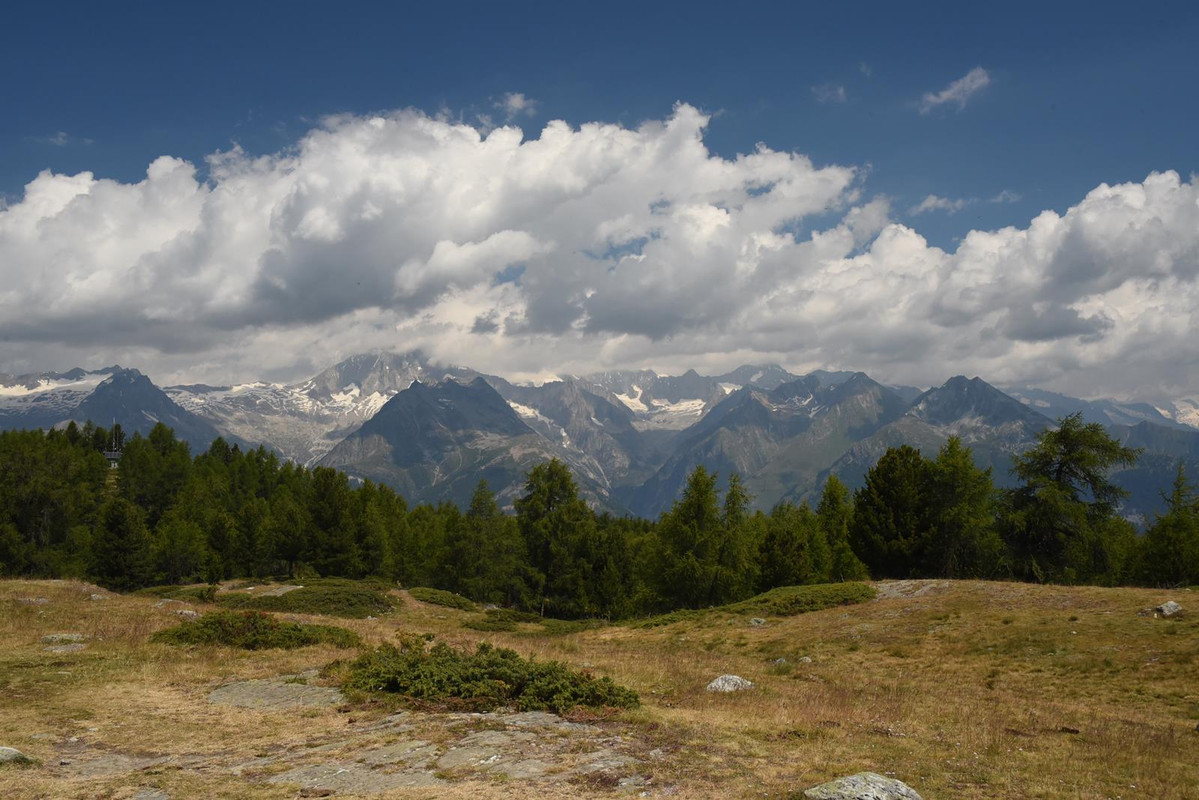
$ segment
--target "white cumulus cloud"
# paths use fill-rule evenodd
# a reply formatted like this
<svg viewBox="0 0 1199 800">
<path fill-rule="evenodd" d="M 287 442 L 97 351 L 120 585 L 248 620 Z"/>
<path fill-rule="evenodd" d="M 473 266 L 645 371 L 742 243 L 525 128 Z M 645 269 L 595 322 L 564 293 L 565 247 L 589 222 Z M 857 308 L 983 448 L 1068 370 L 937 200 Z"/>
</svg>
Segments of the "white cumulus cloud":
<svg viewBox="0 0 1199 800">
<path fill-rule="evenodd" d="M 1101 184 L 1065 212 L 1044 211 L 1024 226 L 968 233 L 953 252 L 932 246 L 912 227 L 896 223 L 887 199 L 865 195 L 862 176 L 853 166 L 818 166 L 802 155 L 764 147 L 731 158 L 714 155 L 704 143 L 708 115 L 681 103 L 668 116 L 635 125 L 551 122 L 530 137 L 515 126 L 481 129 L 410 109 L 377 116 L 334 116 L 280 153 L 256 156 L 237 150 L 212 155 L 204 175 L 183 159 L 159 157 L 136 183 L 42 172 L 0 212 L 0 370 L 11 372 L 118 362 L 140 366 L 161 382 L 301 377 L 349 354 L 375 348 L 424 348 L 435 357 L 518 378 L 620 367 L 723 369 L 753 360 L 774 360 L 799 370 L 822 366 L 863 369 L 880 379 L 930 385 L 958 372 L 1088 394 L 1179 396 L 1199 392 L 1199 352 L 1191 335 L 1199 324 L 1199 185 L 1167 170 L 1127 184 Z M 931 196 L 916 207 L 947 212 L 962 201 Z"/>
</svg>

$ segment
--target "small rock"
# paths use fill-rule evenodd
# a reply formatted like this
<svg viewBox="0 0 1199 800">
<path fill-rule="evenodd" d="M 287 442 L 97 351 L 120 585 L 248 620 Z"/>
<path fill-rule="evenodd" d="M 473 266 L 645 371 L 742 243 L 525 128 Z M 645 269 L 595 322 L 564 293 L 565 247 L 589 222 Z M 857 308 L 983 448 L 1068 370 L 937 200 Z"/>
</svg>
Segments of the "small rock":
<svg viewBox="0 0 1199 800">
<path fill-rule="evenodd" d="M 57 633 L 41 637 L 41 643 L 46 644 L 57 645 L 61 644 L 76 643 L 84 641 L 85 635 L 78 633 Z"/>
<path fill-rule="evenodd" d="M 33 759 L 16 749 L 10 747 L 0 746 L 0 764 L 26 764 L 33 763 Z"/>
<path fill-rule="evenodd" d="M 812 663 L 812 659 L 807 656 L 803 656 L 798 659 L 798 663 Z"/>
<path fill-rule="evenodd" d="M 131 800 L 170 800 L 170 795 L 166 792 L 160 789 L 152 788 L 143 788 L 137 792 L 132 796 Z"/>
<path fill-rule="evenodd" d="M 910 787 L 900 781 L 870 772 L 863 772 L 851 776 L 845 777 L 808 789 L 803 793 L 803 797 L 809 800 L 922 800 L 921 796 Z"/>
<path fill-rule="evenodd" d="M 750 625 L 754 627 L 761 627 L 765 625 L 766 621 L 761 618 L 752 618 L 750 621 Z"/>
<path fill-rule="evenodd" d="M 154 608 L 162 608 L 173 605 L 184 605 L 183 601 L 175 599 L 168 599 L 170 598 L 157 601 L 154 605 Z"/>
<path fill-rule="evenodd" d="M 720 692 L 724 693 L 741 691 L 753 688 L 754 684 L 750 681 L 735 675 L 727 674 L 718 677 L 709 683 L 706 688 L 709 692 Z"/>
<path fill-rule="evenodd" d="M 1176 602 L 1171 600 L 1164 603 L 1156 607 L 1154 610 L 1163 617 L 1170 617 L 1182 612 L 1182 606 Z"/>
<path fill-rule="evenodd" d="M 780 658 L 773 659 L 771 663 L 777 666 L 783 666 L 788 664 L 787 658 L 782 657 L 778 657 Z"/>
<path fill-rule="evenodd" d="M 102 594 L 94 593 L 89 595 L 89 601 L 103 601 L 108 599 L 108 596 Z"/>
<path fill-rule="evenodd" d="M 76 643 L 49 646 L 43 649 L 47 652 L 55 654 L 67 654 L 81 651 L 87 648 L 86 644 L 76 642 Z"/>
<path fill-rule="evenodd" d="M 174 613 L 182 618 L 193 619 L 203 616 L 200 613 L 190 609 L 177 609 Z"/>
</svg>

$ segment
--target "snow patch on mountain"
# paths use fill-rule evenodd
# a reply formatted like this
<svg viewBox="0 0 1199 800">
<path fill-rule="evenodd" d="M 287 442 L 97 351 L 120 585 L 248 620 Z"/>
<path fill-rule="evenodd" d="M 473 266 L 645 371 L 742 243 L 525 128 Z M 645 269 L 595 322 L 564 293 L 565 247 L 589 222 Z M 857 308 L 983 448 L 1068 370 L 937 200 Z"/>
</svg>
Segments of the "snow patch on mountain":
<svg viewBox="0 0 1199 800">
<path fill-rule="evenodd" d="M 622 403 L 632 411 L 640 413 L 646 413 L 651 410 L 641 399 L 644 393 L 640 386 L 633 384 L 629 394 L 615 394 L 614 396 Z"/>
</svg>

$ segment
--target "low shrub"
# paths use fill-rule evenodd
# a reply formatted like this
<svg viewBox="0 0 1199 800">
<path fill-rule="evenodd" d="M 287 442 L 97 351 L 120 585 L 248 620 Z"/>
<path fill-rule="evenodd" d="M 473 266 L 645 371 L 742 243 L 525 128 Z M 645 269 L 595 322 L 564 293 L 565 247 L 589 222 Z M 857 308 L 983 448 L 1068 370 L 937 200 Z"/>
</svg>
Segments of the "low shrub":
<svg viewBox="0 0 1199 800">
<path fill-rule="evenodd" d="M 368 581 L 329 578 L 307 581 L 302 587 L 277 596 L 265 596 L 239 592 L 233 592 L 217 595 L 216 600 L 224 608 L 307 614 L 319 614 L 352 618 L 360 618 L 383 615 L 393 610 L 400 600 L 388 593 L 389 588 L 386 584 Z"/>
<path fill-rule="evenodd" d="M 473 653 L 453 648 L 442 642 L 430 644 L 424 637 L 404 634 L 398 646 L 386 644 L 360 657 L 348 666 L 342 688 L 365 693 L 392 693 L 418 702 L 486 712 L 501 706 L 512 706 L 522 711 L 543 710 L 564 713 L 576 707 L 603 708 L 631 708 L 640 705 L 637 693 L 616 684 L 607 677 L 597 678 L 585 671 L 576 671 L 557 661 L 542 662 L 524 658 L 512 650 L 481 643 Z"/>
<path fill-rule="evenodd" d="M 250 650 L 273 649 L 290 649 L 319 644 L 329 644 L 343 648 L 355 647 L 361 643 L 355 632 L 334 626 L 303 624 L 281 621 L 270 615 L 256 611 L 237 612 L 233 611 L 217 611 L 198 618 L 189 620 L 175 627 L 159 631 L 151 638 L 155 641 L 178 645 L 221 645 Z"/>
<path fill-rule="evenodd" d="M 418 601 L 464 611 L 477 611 L 477 605 L 469 599 L 459 594 L 443 590 L 424 587 L 416 587 L 409 590 L 409 594 Z"/>
</svg>

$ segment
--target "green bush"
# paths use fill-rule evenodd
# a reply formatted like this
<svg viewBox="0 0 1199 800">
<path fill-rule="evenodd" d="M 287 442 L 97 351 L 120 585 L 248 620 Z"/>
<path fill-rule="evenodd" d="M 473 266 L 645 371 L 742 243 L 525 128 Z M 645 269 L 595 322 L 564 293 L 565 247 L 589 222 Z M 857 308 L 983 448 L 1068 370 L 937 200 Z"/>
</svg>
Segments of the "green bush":
<svg viewBox="0 0 1199 800">
<path fill-rule="evenodd" d="M 335 626 L 300 624 L 278 620 L 271 615 L 255 611 L 240 612 L 217 611 L 199 618 L 186 621 L 178 626 L 155 633 L 152 640 L 177 645 L 222 645 L 250 650 L 273 649 L 290 649 L 319 644 L 329 644 L 344 648 L 355 647 L 361 642 L 354 632 Z"/>
<path fill-rule="evenodd" d="M 481 643 L 473 653 L 452 648 L 444 643 L 427 644 L 426 639 L 413 635 L 404 635 L 398 646 L 384 645 L 350 663 L 343 685 L 348 690 L 369 693 L 383 692 L 396 694 L 413 700 L 458 708 L 485 711 L 510 705 L 522 711 L 545 710 L 563 713 L 580 706 L 599 708 L 631 708 L 640 705 L 636 692 L 617 685 L 607 677 L 597 678 L 589 673 L 576 671 L 557 661 L 541 662 L 523 658 L 512 650 Z"/>
<path fill-rule="evenodd" d="M 472 612 L 478 609 L 476 603 L 461 595 L 443 590 L 424 587 L 416 587 L 409 590 L 409 594 L 415 599 L 421 602 Z"/>
<path fill-rule="evenodd" d="M 257 596 L 240 592 L 233 592 L 217 595 L 216 601 L 225 608 L 307 614 L 319 614 L 352 618 L 364 618 L 370 616 L 379 616 L 390 612 L 399 602 L 397 598 L 388 594 L 388 586 L 382 583 L 329 578 L 307 581 L 303 587 L 278 596 Z"/>
</svg>

